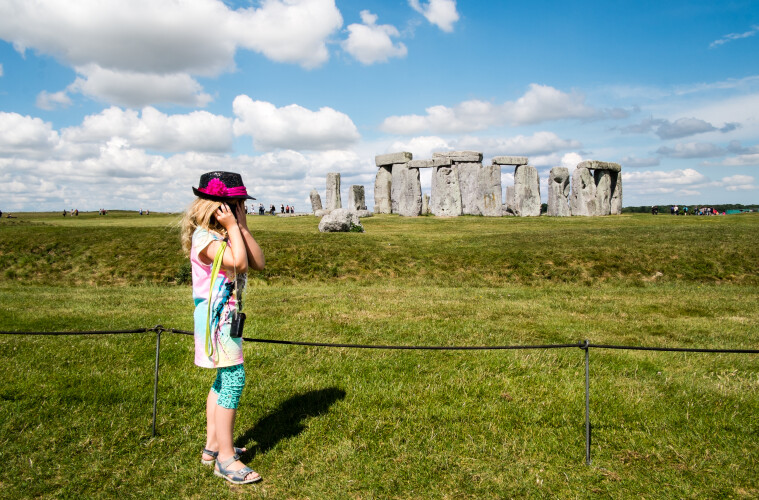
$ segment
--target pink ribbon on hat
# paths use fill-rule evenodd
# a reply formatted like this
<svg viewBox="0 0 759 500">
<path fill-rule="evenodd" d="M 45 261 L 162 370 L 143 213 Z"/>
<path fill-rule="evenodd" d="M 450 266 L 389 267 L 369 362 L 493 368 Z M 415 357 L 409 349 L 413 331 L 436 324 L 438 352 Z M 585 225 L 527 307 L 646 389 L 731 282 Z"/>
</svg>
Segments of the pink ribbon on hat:
<svg viewBox="0 0 759 500">
<path fill-rule="evenodd" d="M 198 189 L 198 191 L 214 196 L 230 197 L 237 196 L 247 196 L 247 191 L 245 186 L 242 186 L 230 188 L 227 187 L 224 182 L 217 178 L 213 178 L 208 183 L 207 187 L 202 189 Z"/>
</svg>

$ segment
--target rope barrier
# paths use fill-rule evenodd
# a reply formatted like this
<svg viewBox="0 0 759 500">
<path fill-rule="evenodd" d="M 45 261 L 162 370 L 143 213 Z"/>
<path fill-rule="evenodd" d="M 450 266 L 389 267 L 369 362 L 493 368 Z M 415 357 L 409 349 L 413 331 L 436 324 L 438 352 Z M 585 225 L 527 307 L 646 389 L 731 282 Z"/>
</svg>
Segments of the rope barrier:
<svg viewBox="0 0 759 500">
<path fill-rule="evenodd" d="M 367 349 L 402 350 L 469 350 L 514 350 L 578 348 L 584 350 L 585 364 L 585 412 L 586 444 L 586 464 L 591 465 L 591 432 L 592 428 L 590 420 L 590 385 L 589 354 L 590 348 L 601 349 L 670 352 L 750 354 L 759 354 L 759 349 L 725 349 L 635 346 L 603 344 L 592 344 L 587 340 L 575 343 L 528 345 L 472 346 L 431 346 L 409 345 L 383 345 L 313 342 L 252 338 L 242 337 L 243 341 L 250 342 L 298 346 Z M 153 410 L 152 436 L 155 437 L 156 431 L 159 361 L 161 333 L 166 332 L 188 335 L 194 335 L 195 332 L 177 329 L 167 329 L 160 325 L 150 328 L 117 330 L 38 332 L 0 331 L 0 335 L 34 335 L 53 336 L 76 335 L 127 334 L 156 332 L 156 347 Z"/>
</svg>

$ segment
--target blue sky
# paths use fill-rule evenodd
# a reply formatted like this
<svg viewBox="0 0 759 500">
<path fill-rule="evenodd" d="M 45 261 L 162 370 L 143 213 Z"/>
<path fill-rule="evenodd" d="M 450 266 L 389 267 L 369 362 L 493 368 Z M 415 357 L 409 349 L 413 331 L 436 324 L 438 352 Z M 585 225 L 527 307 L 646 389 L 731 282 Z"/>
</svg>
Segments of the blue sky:
<svg viewBox="0 0 759 500">
<path fill-rule="evenodd" d="M 246 1 L 192 0 L 38 0 L 4 0 L 0 6 L 0 180 L 6 187 L 1 210 L 124 209 L 181 210 L 192 198 L 191 188 L 204 171 L 221 169 L 241 172 L 251 192 L 265 205 L 287 203 L 306 210 L 311 188 L 324 192 L 327 172 L 341 172 L 344 199 L 351 184 L 363 184 L 372 207 L 376 154 L 406 150 L 422 160 L 441 150 L 478 150 L 488 163 L 494 155 L 525 155 L 538 169 L 544 184 L 551 166 L 573 166 L 586 159 L 619 162 L 623 167 L 624 205 L 739 203 L 759 203 L 759 2 L 544 2 L 421 0 L 280 0 Z M 513 171 L 502 169 L 503 187 L 513 183 Z M 422 172 L 423 191 L 429 192 L 429 172 Z"/>
</svg>

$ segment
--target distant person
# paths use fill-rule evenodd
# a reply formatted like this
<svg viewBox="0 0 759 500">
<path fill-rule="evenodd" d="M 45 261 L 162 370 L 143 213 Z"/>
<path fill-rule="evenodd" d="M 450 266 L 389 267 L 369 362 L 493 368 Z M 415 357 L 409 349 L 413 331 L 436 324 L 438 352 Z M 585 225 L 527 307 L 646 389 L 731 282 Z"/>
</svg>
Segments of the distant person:
<svg viewBox="0 0 759 500">
<path fill-rule="evenodd" d="M 292 205 L 291 204 L 290 209 L 292 214 L 296 213 L 295 212 L 294 206 Z"/>
<path fill-rule="evenodd" d="M 182 248 L 190 257 L 192 272 L 192 293 L 195 305 L 194 315 L 195 365 L 216 370 L 216 378 L 208 394 L 206 402 L 207 434 L 201 460 L 204 465 L 214 465 L 214 474 L 234 484 L 245 484 L 261 481 L 261 476 L 241 462 L 239 454 L 248 450 L 233 446 L 235 416 L 245 383 L 245 375 L 241 331 L 239 336 L 234 335 L 233 325 L 242 325 L 245 316 L 238 316 L 249 269 L 262 270 L 265 264 L 264 254 L 247 227 L 244 201 L 250 198 L 239 174 L 227 172 L 212 172 L 201 175 L 198 189 L 193 188 L 196 197 L 184 215 L 181 227 Z"/>
<path fill-rule="evenodd" d="M 143 210 L 141 207 L 139 210 L 139 215 L 142 216 L 143 214 Z"/>
<path fill-rule="evenodd" d="M 0 218 L 2 218 L 2 215 L 3 213 L 0 209 Z"/>
<path fill-rule="evenodd" d="M 265 211 L 264 212 L 264 207 L 262 203 L 260 203 L 259 206 L 259 215 L 264 215 Z"/>
<path fill-rule="evenodd" d="M 63 216 L 64 218 L 67 214 L 66 210 L 64 208 L 63 212 Z"/>
<path fill-rule="evenodd" d="M 80 215 L 79 214 L 79 213 L 78 209 L 75 209 L 74 214 L 76 216 Z"/>
<path fill-rule="evenodd" d="M 281 208 L 281 213 L 284 213 L 284 204 L 281 204 L 280 210 Z"/>
</svg>

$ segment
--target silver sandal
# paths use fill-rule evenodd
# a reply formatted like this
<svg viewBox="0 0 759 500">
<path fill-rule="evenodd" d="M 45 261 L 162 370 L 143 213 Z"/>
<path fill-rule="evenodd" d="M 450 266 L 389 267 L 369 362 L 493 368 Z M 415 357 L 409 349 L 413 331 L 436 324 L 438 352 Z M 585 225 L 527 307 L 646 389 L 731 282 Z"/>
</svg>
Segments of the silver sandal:
<svg viewBox="0 0 759 500">
<path fill-rule="evenodd" d="M 217 451 L 212 451 L 205 448 L 202 451 L 202 453 L 213 457 L 213 458 L 209 460 L 203 459 L 201 456 L 201 461 L 202 465 L 209 466 L 213 466 L 218 456 L 219 452 Z M 241 455 L 248 450 L 244 448 L 239 448 L 235 447 L 234 451 L 236 455 Z"/>
<path fill-rule="evenodd" d="M 252 469 L 246 466 L 236 471 L 230 471 L 225 468 L 240 459 L 239 455 L 234 455 L 234 456 L 222 463 L 217 458 L 216 461 L 218 469 L 214 468 L 214 474 L 225 479 L 234 484 L 247 484 L 257 482 L 263 478 L 259 475 L 252 479 L 245 480 L 245 477 L 251 473 L 257 473 Z"/>
</svg>

